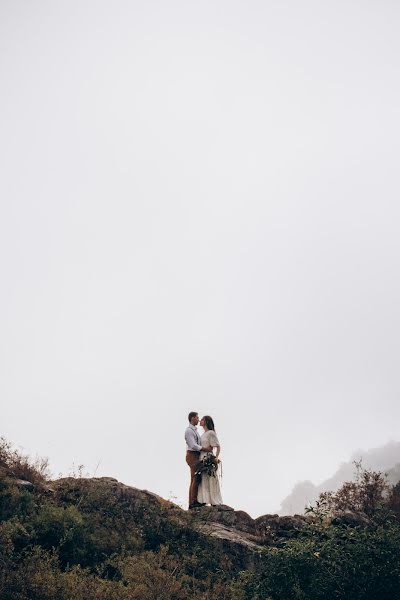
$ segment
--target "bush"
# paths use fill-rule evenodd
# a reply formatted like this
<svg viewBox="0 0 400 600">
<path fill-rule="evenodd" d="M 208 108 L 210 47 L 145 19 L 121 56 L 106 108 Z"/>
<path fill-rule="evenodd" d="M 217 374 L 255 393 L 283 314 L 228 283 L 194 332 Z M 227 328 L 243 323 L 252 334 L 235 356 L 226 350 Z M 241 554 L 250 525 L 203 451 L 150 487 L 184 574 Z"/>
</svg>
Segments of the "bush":
<svg viewBox="0 0 400 600">
<path fill-rule="evenodd" d="M 388 527 L 378 526 L 372 529 L 326 526 L 311 526 L 303 538 L 289 542 L 281 549 L 274 548 L 266 550 L 259 571 L 243 581 L 244 599 L 263 598 L 270 596 L 272 600 L 310 600 L 330 600 L 334 598 L 338 600 L 391 600 L 400 597 L 400 527 L 392 523 Z"/>
<path fill-rule="evenodd" d="M 85 526 L 83 517 L 77 508 L 73 506 L 67 508 L 50 505 L 44 505 L 32 520 L 31 524 L 32 536 L 34 543 L 48 550 L 57 550 L 61 564 L 65 566 L 76 564 L 85 559 Z"/>
<path fill-rule="evenodd" d="M 355 481 L 344 483 L 340 489 L 336 492 L 325 492 L 321 494 L 315 506 L 310 508 L 305 512 L 313 512 L 320 515 L 324 513 L 328 515 L 333 515 L 348 511 L 362 513 L 368 517 L 374 519 L 387 516 L 387 502 L 390 491 L 390 487 L 387 482 L 385 476 L 382 472 L 369 470 L 363 468 L 361 462 L 355 462 L 356 470 Z"/>
<path fill-rule="evenodd" d="M 36 503 L 35 498 L 30 491 L 15 485 L 12 480 L 10 481 L 4 478 L 0 478 L 0 521 L 4 521 L 13 518 L 19 518 L 24 519 L 33 514 L 36 509 Z"/>
<path fill-rule="evenodd" d="M 17 479 L 25 480 L 37 485 L 44 484 L 50 477 L 48 458 L 38 458 L 34 460 L 15 449 L 13 449 L 12 444 L 3 437 L 0 437 L 0 467 L 3 477 L 8 476 Z"/>
</svg>

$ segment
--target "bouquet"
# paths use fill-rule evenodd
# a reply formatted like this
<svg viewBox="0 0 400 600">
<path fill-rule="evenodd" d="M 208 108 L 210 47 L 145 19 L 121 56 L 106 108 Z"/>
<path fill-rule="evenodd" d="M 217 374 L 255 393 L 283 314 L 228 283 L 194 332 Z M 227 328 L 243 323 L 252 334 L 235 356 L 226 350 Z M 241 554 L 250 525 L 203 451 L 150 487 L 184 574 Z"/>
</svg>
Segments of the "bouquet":
<svg viewBox="0 0 400 600">
<path fill-rule="evenodd" d="M 197 463 L 196 468 L 195 476 L 200 480 L 203 473 L 204 473 L 212 477 L 217 477 L 217 473 L 220 462 L 219 460 L 213 453 L 209 452 Z"/>
</svg>

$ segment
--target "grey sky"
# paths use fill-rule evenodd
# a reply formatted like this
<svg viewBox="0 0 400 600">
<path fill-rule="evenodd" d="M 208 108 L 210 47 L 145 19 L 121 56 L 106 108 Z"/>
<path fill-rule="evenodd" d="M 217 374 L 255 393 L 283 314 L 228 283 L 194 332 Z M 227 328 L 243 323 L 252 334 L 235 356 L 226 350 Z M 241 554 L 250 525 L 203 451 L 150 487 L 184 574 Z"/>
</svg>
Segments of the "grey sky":
<svg viewBox="0 0 400 600">
<path fill-rule="evenodd" d="M 256 515 L 275 510 L 298 479 L 326 480 L 355 449 L 374 447 L 399 437 L 400 273 L 399 201 L 400 91 L 400 5 L 393 1 L 190 1 L 170 2 L 0 1 L 0 183 L 1 205 L 0 386 L 3 435 L 32 452 L 50 456 L 54 473 L 67 472 L 73 462 L 85 464 L 90 474 L 115 476 L 127 483 L 186 501 L 187 477 L 183 436 L 188 410 L 213 415 L 223 447 L 225 502 Z"/>
</svg>

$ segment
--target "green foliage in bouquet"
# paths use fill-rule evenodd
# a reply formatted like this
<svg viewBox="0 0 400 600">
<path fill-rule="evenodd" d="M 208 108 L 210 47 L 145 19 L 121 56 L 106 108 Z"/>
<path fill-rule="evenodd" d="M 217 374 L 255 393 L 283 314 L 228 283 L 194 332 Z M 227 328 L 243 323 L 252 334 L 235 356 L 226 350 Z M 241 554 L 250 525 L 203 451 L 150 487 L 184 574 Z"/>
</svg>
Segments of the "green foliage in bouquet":
<svg viewBox="0 0 400 600">
<path fill-rule="evenodd" d="M 215 457 L 215 455 L 209 452 L 197 463 L 195 475 L 200 479 L 203 474 L 206 474 L 211 477 L 217 477 L 218 470 L 220 463 L 219 459 Z"/>
</svg>

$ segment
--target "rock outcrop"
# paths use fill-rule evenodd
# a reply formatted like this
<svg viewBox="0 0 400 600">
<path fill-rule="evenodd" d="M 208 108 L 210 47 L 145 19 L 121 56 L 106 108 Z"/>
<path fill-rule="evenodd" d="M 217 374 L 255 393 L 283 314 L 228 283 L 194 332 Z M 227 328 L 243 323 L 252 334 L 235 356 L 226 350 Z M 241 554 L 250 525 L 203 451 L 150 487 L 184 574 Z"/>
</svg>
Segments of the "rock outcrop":
<svg viewBox="0 0 400 600">
<path fill-rule="evenodd" d="M 14 479 L 12 484 L 35 493 L 50 493 L 55 495 L 62 504 L 79 506 L 86 497 L 91 496 L 91 509 L 101 512 L 104 508 L 104 498 L 113 498 L 113 502 L 128 509 L 130 514 L 135 514 L 140 518 L 145 514 L 157 515 L 158 520 L 173 519 L 175 524 L 184 527 L 192 527 L 199 535 L 211 537 L 220 542 L 223 549 L 240 557 L 245 566 L 251 565 L 255 555 L 268 546 L 282 547 L 287 540 L 300 536 L 304 528 L 315 519 L 310 515 L 280 516 L 276 514 L 267 514 L 254 519 L 247 512 L 224 505 L 212 507 L 203 507 L 190 511 L 186 511 L 176 504 L 161 497 L 154 493 L 126 485 L 111 477 L 91 478 L 77 478 L 67 477 L 53 482 L 49 485 L 35 486 L 29 481 Z M 368 525 L 367 516 L 348 511 L 334 516 L 331 520 L 333 525 L 360 526 Z"/>
<path fill-rule="evenodd" d="M 107 477 L 101 478 L 81 479 L 67 478 L 61 479 L 53 483 L 55 492 L 69 502 L 78 502 L 80 497 L 91 490 L 95 490 L 99 497 L 99 509 L 101 509 L 101 502 L 102 493 L 112 494 L 115 499 L 128 504 L 131 511 L 140 514 L 147 510 L 160 509 L 163 517 L 167 519 L 173 517 L 175 521 L 183 526 L 191 526 L 201 535 L 209 536 L 221 542 L 222 547 L 230 552 L 239 553 L 242 557 L 261 552 L 265 546 L 281 546 L 287 540 L 297 536 L 311 518 L 297 515 L 280 517 L 276 514 L 271 515 L 267 514 L 254 519 L 245 511 L 237 510 L 225 505 L 214 507 L 204 507 L 190 511 L 184 510 L 177 505 L 151 492 L 126 485 L 113 478 Z M 243 560 L 247 565 L 249 560 Z"/>
<path fill-rule="evenodd" d="M 272 515 L 268 514 L 253 519 L 245 512 L 240 510 L 236 511 L 224 506 L 220 507 L 205 507 L 196 510 L 196 528 L 202 533 L 235 544 L 241 545 L 255 551 L 260 551 L 266 546 L 281 546 L 287 539 L 297 537 L 309 521 L 309 517 L 299 515 L 280 517 L 276 514 Z"/>
</svg>

